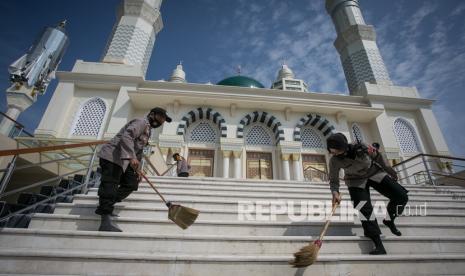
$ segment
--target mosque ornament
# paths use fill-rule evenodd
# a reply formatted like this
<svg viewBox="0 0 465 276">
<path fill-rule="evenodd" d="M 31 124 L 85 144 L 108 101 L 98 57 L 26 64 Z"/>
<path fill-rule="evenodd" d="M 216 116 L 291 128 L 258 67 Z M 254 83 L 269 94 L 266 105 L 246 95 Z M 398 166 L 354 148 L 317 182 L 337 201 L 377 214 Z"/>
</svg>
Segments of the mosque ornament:
<svg viewBox="0 0 465 276">
<path fill-rule="evenodd" d="M 26 89 L 32 90 L 31 95 L 33 98 L 38 92 L 41 96 L 44 94 L 48 85 L 53 78 L 56 70 L 61 61 L 69 42 L 68 36 L 65 31 L 66 20 L 64 20 L 55 27 L 46 27 L 26 53 L 10 65 L 8 69 L 10 76 L 10 80 L 14 85 L 18 89 L 24 86 Z"/>
</svg>

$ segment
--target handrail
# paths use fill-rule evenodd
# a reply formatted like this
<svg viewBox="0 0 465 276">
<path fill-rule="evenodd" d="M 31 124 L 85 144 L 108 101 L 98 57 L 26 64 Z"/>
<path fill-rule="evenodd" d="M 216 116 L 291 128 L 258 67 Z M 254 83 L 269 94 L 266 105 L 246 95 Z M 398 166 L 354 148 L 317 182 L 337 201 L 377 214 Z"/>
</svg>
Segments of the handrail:
<svg viewBox="0 0 465 276">
<path fill-rule="evenodd" d="M 161 176 L 163 176 L 170 171 L 171 171 L 171 169 L 177 164 L 170 164 L 170 165 L 167 170 L 164 171 Z"/>
<path fill-rule="evenodd" d="M 327 174 L 328 176 L 328 173 L 324 171 L 314 167 L 310 165 L 307 165 L 305 169 L 304 168 L 304 172 L 308 170 L 308 169 L 312 169 L 324 174 Z"/>
<path fill-rule="evenodd" d="M 450 156 L 440 155 L 436 155 L 430 154 L 420 153 L 403 161 L 399 163 L 394 165 L 393 167 L 397 167 L 419 157 L 425 156 L 426 157 L 431 157 L 438 158 L 455 160 L 460 161 L 465 161 L 465 158 L 454 157 Z"/>
<path fill-rule="evenodd" d="M 55 195 L 42 200 L 31 205 L 25 208 L 19 210 L 15 212 L 11 213 L 4 217 L 0 218 L 0 223 L 4 221 L 6 221 L 10 218 L 14 216 L 22 213 L 29 210 L 34 209 L 39 205 L 42 204 L 46 203 L 63 195 L 69 194 L 69 193 L 82 187 L 88 183 L 83 183 L 81 184 L 76 186 L 70 189 L 64 191 Z"/>
<path fill-rule="evenodd" d="M 56 176 L 51 178 L 40 181 L 26 186 L 13 190 L 0 194 L 0 198 L 3 198 L 10 195 L 27 190 L 33 188 L 40 186 L 43 184 L 46 184 L 51 182 L 54 181 L 62 179 L 64 177 L 72 175 L 77 173 L 81 171 L 87 170 L 87 168 L 82 168 L 84 169 L 79 169 L 65 174 Z"/>
<path fill-rule="evenodd" d="M 4 116 L 5 117 L 16 124 L 17 125 L 21 127 L 22 128 L 24 128 L 24 125 L 18 122 L 14 119 L 10 117 L 10 116 L 5 113 L 0 111 L 0 115 Z"/>
<path fill-rule="evenodd" d="M 432 170 L 427 168 L 427 170 L 420 171 L 415 173 L 416 174 L 422 174 L 422 173 L 435 175 L 444 177 L 458 180 L 465 181 L 465 178 L 463 178 L 447 174 L 445 174 L 439 171 Z M 452 157 L 439 155 L 423 154 L 419 154 L 415 156 L 406 160 L 405 161 L 398 164 L 395 166 L 411 161 L 416 158 L 426 156 L 438 158 L 444 158 L 465 161 L 465 159 L 461 158 Z M 308 170 L 309 169 L 311 169 L 329 176 L 330 175 L 326 172 L 310 165 L 307 165 L 305 169 L 304 167 L 304 172 Z M 413 175 L 408 175 L 408 176 L 401 178 L 400 178 L 396 181 L 399 181 L 410 178 Z M 423 162 L 419 162 L 414 165 L 407 168 L 407 169 L 418 165 L 422 163 Z M 339 178 L 339 180 L 346 181 L 344 180 L 348 180 L 344 178 Z M 434 185 L 434 183 L 430 177 L 429 181 L 433 183 Z M 424 183 L 425 183 L 429 182 L 425 180 Z M 427 161 L 425 160 L 425 162 L 429 162 Z"/>
<path fill-rule="evenodd" d="M 103 140 L 99 140 L 97 141 L 87 142 L 72 144 L 63 145 L 47 146 L 43 147 L 29 148 L 10 150 L 1 150 L 0 153 L 0 157 L 5 156 L 24 154 L 35 153 L 43 152 L 48 151 L 62 150 L 64 149 L 77 148 L 86 146 L 90 146 L 97 145 L 106 143 L 109 141 Z"/>
<path fill-rule="evenodd" d="M 392 165 L 393 169 L 398 169 L 407 170 L 414 167 L 419 165 L 424 163 L 422 162 L 424 161 L 419 161 L 419 162 L 409 166 L 405 168 L 400 168 L 393 166 Z M 426 162 L 428 162 L 427 160 Z"/>
<path fill-rule="evenodd" d="M 14 119 L 10 117 L 10 116 L 5 113 L 0 111 L 0 115 L 1 115 L 14 123 L 16 128 L 18 128 L 18 126 L 21 130 L 21 132 L 26 133 L 28 136 L 33 137 L 34 137 L 34 135 L 25 130 L 25 126 Z"/>
<path fill-rule="evenodd" d="M 46 161 L 34 164 L 28 164 L 16 167 L 15 166 L 15 171 L 33 167 L 40 166 L 53 163 L 57 163 L 63 161 L 80 158 L 82 157 L 91 155 L 91 153 L 86 153 L 88 154 L 84 154 L 76 156 L 70 156 L 65 158 L 50 160 L 51 161 Z M 0 172 L 5 172 L 9 169 L 1 169 Z"/>
<path fill-rule="evenodd" d="M 159 172 L 155 167 L 147 156 L 144 156 L 144 158 L 146 162 L 149 166 L 157 175 L 158 176 L 164 176 L 167 172 L 171 170 L 175 164 L 171 164 L 171 166 L 161 174 Z"/>
<path fill-rule="evenodd" d="M 440 172 L 437 172 L 433 171 L 432 174 L 437 175 L 444 177 L 455 179 L 463 181 L 465 181 L 465 178 L 458 177 L 453 175 L 444 174 Z"/>
</svg>

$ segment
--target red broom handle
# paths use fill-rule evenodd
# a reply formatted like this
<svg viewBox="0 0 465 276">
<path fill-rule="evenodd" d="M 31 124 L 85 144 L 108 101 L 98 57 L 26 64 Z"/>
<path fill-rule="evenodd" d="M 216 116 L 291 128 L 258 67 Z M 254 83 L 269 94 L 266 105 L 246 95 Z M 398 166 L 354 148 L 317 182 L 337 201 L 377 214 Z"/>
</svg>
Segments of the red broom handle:
<svg viewBox="0 0 465 276">
<path fill-rule="evenodd" d="M 339 204 L 340 203 L 335 203 L 333 207 L 331 212 L 327 219 L 323 229 L 319 237 L 319 240 L 322 240 L 326 233 L 330 223 L 331 218 L 334 214 Z"/>
<path fill-rule="evenodd" d="M 158 194 L 165 204 L 166 206 L 167 202 L 163 196 L 159 192 L 156 188 L 150 181 L 146 176 L 145 174 L 144 174 L 140 171 L 138 171 L 138 172 L 149 184 L 157 194 Z"/>
</svg>

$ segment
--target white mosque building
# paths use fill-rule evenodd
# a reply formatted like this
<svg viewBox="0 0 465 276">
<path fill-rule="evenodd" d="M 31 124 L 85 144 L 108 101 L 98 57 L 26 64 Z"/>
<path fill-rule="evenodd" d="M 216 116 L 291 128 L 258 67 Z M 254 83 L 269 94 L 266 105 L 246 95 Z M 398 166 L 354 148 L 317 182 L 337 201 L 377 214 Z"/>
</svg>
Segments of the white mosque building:
<svg viewBox="0 0 465 276">
<path fill-rule="evenodd" d="M 171 162 L 171 155 L 177 151 L 187 158 L 192 167 L 192 176 L 236 178 L 240 179 L 325 180 L 325 175 L 312 170 L 305 170 L 308 164 L 327 171 L 328 154 L 325 142 L 327 136 L 335 132 L 343 132 L 351 141 L 359 140 L 367 143 L 378 142 L 389 160 L 396 162 L 422 152 L 449 156 L 448 148 L 432 109 L 433 100 L 421 97 L 415 87 L 396 86 L 391 80 L 377 45 L 374 27 L 365 23 L 357 0 L 326 0 L 326 9 L 333 21 L 338 35 L 334 44 L 340 56 L 350 93 L 345 95 L 323 91 L 315 92 L 286 65 L 282 65 L 270 89 L 251 77 L 240 75 L 228 77 L 216 84 L 188 83 L 182 65 L 177 66 L 168 81 L 145 80 L 148 63 L 156 41 L 156 36 L 163 26 L 160 10 L 161 0 L 124 0 L 108 44 L 100 62 L 77 61 L 70 72 L 58 72 L 59 83 L 34 136 L 73 139 L 111 139 L 123 125 L 133 118 L 145 115 L 152 107 L 165 107 L 174 121 L 155 131 L 152 143 L 167 162 Z"/>
</svg>

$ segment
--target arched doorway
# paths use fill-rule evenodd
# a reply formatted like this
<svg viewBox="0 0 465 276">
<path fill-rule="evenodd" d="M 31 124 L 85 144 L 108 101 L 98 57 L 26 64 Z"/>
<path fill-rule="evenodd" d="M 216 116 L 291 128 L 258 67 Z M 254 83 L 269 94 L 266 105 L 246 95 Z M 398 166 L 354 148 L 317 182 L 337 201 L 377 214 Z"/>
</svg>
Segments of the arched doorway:
<svg viewBox="0 0 465 276">
<path fill-rule="evenodd" d="M 226 137 L 227 129 L 225 121 L 221 115 L 210 108 L 198 108 L 187 113 L 182 119 L 177 131 L 178 135 L 184 135 L 184 140 L 187 146 L 187 159 L 190 166 L 191 166 L 190 175 L 200 177 L 212 177 L 216 175 L 215 171 L 216 169 L 216 156 L 219 150 L 220 141 L 220 137 Z"/>
<path fill-rule="evenodd" d="M 302 141 L 302 167 L 304 179 L 308 181 L 328 181 L 327 172 L 328 172 L 327 165 L 327 161 L 326 138 L 333 133 L 334 129 L 335 129 L 329 121 L 329 120 L 318 114 L 307 114 L 306 116 L 300 119 L 294 131 L 294 141 Z"/>
<path fill-rule="evenodd" d="M 240 122 L 238 127 L 237 134 L 237 138 L 244 138 L 244 140 L 246 151 L 246 177 L 250 179 L 271 179 L 275 178 L 274 161 L 273 163 L 276 148 L 276 144 L 280 141 L 284 140 L 284 131 L 281 124 L 276 117 L 271 115 L 266 112 L 255 111 L 246 115 Z"/>
</svg>

